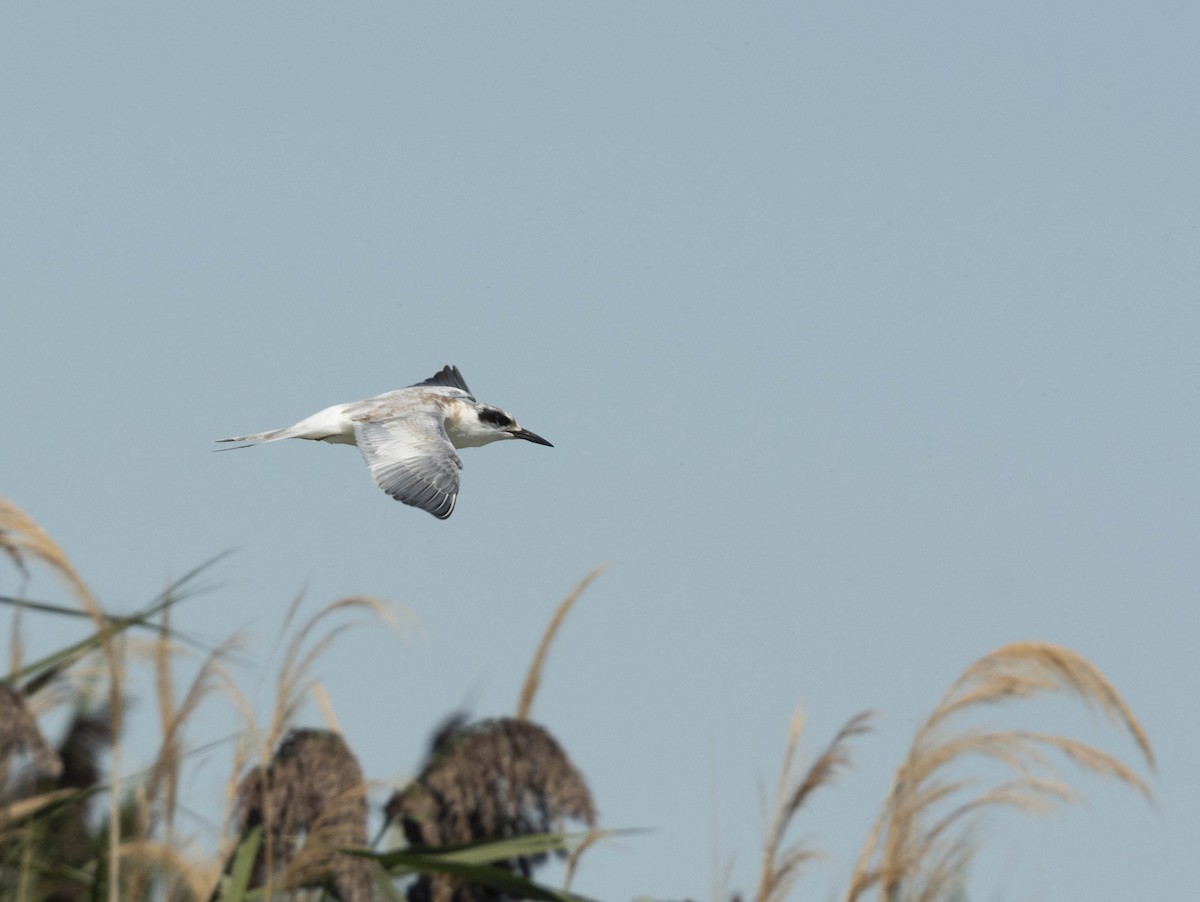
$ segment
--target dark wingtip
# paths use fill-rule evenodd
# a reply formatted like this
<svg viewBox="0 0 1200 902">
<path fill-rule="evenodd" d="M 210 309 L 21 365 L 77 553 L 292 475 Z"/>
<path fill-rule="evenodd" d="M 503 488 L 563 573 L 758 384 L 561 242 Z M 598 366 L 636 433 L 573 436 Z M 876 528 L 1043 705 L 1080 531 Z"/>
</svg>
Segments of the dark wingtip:
<svg viewBox="0 0 1200 902">
<path fill-rule="evenodd" d="M 456 388 L 466 392 L 472 394 L 458 368 L 452 365 L 446 365 L 442 370 L 423 381 L 416 384 Z"/>
<path fill-rule="evenodd" d="M 428 507 L 411 499 L 407 500 L 398 494 L 388 495 L 395 501 L 413 507 L 417 509 L 426 511 L 440 520 L 445 520 L 451 516 L 456 506 L 457 499 L 456 495 L 444 500 L 436 507 Z"/>
</svg>

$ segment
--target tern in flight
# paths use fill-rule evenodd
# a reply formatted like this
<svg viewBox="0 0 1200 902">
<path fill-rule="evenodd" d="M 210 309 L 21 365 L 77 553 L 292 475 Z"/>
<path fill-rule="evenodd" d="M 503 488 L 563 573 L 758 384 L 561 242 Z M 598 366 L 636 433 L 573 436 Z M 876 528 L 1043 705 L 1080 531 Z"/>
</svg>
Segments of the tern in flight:
<svg viewBox="0 0 1200 902">
<path fill-rule="evenodd" d="M 455 449 L 481 446 L 503 439 L 521 439 L 553 448 L 550 442 L 518 425 L 512 416 L 500 408 L 476 401 L 457 367 L 449 365 L 425 381 L 365 400 L 331 406 L 289 427 L 261 433 L 225 438 L 219 442 L 266 442 L 294 438 L 357 446 L 369 467 L 376 485 L 395 500 L 424 510 L 443 520 L 449 517 L 455 508 L 462 465 Z"/>
</svg>

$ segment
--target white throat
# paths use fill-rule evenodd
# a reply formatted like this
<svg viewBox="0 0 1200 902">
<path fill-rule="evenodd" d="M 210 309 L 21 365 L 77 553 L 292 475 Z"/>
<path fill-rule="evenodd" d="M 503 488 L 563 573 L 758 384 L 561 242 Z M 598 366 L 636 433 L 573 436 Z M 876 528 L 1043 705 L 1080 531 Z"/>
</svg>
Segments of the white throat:
<svg viewBox="0 0 1200 902">
<path fill-rule="evenodd" d="M 481 422 L 474 407 L 466 403 L 460 402 L 453 405 L 446 417 L 444 423 L 447 435 L 454 448 L 478 447 L 510 437 L 507 433 L 500 431 L 494 426 Z"/>
</svg>

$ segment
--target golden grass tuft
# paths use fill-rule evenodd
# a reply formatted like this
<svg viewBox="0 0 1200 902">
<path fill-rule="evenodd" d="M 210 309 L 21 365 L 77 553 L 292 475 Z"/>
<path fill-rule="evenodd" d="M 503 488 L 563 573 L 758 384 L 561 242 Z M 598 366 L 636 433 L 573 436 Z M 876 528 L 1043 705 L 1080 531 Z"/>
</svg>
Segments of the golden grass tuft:
<svg viewBox="0 0 1200 902">
<path fill-rule="evenodd" d="M 1044 642 L 1020 642 L 1004 646 L 972 663 L 952 685 L 917 732 L 908 753 L 895 774 L 892 789 L 864 845 L 846 893 L 846 900 L 856 900 L 874 886 L 888 902 L 927 902 L 941 897 L 960 880 L 974 852 L 969 829 L 984 811 L 999 806 L 1034 812 L 1045 811 L 1076 797 L 1074 791 L 1060 779 L 1050 760 L 1056 753 L 1089 772 L 1119 781 L 1151 799 L 1147 783 L 1121 759 L 1078 740 L 1056 734 L 966 726 L 954 729 L 963 715 L 1000 702 L 1032 698 L 1043 693 L 1064 693 L 1101 712 L 1131 736 L 1148 767 L 1154 769 L 1153 753 L 1144 731 L 1113 686 L 1090 661 L 1064 647 Z M 977 757 L 996 762 L 1013 772 L 1012 780 L 980 789 L 977 781 L 958 774 L 965 759 Z"/>
</svg>

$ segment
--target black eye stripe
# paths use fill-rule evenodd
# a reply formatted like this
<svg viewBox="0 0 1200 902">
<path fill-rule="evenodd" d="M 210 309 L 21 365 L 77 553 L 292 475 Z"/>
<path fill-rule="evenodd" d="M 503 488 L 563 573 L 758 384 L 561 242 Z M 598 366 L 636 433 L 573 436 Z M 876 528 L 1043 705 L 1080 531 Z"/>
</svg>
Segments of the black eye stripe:
<svg viewBox="0 0 1200 902">
<path fill-rule="evenodd" d="M 481 407 L 478 412 L 480 420 L 494 425 L 500 427 L 506 427 L 513 425 L 513 420 L 506 414 L 502 411 L 493 408 Z"/>
</svg>

